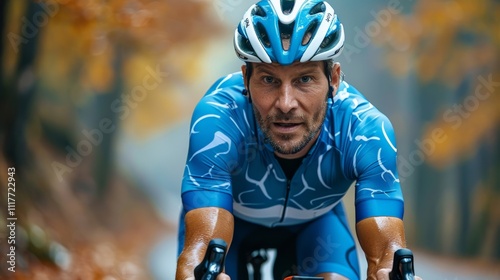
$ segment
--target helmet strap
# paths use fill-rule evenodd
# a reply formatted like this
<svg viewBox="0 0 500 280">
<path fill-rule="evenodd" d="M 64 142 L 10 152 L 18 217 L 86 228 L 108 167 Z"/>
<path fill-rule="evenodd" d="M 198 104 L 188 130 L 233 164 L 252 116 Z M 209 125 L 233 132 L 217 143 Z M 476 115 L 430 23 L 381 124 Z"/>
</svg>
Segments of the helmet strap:
<svg viewBox="0 0 500 280">
<path fill-rule="evenodd" d="M 332 77 L 332 70 L 331 72 L 332 63 L 329 63 L 329 61 L 324 61 L 324 68 L 325 76 L 327 77 L 329 88 L 327 97 L 329 98 L 333 98 L 333 94 L 334 90 L 333 86 L 331 85 Z"/>
<path fill-rule="evenodd" d="M 333 93 L 334 89 L 333 86 L 329 85 L 328 98 L 332 98 L 333 100 Z"/>
<path fill-rule="evenodd" d="M 248 96 L 249 102 L 250 103 L 252 103 L 252 101 L 249 87 L 250 85 L 250 77 L 252 73 L 253 69 L 253 68 L 252 64 L 247 62 L 246 65 L 246 74 L 244 78 L 246 79 L 246 82 L 247 88 L 244 89 L 242 93 L 246 96 Z"/>
</svg>

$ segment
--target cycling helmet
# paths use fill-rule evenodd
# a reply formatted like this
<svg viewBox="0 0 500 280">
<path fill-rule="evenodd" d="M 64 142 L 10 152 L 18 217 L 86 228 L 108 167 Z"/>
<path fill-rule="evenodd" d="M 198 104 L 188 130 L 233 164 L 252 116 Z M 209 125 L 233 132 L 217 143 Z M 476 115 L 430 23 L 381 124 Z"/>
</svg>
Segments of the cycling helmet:
<svg viewBox="0 0 500 280">
<path fill-rule="evenodd" d="M 269 63 L 276 62 L 283 65 L 289 65 L 296 61 L 300 62 L 330 60 L 338 56 L 343 48 L 344 40 L 344 32 L 343 27 L 333 9 L 326 1 L 318 0 L 262 0 L 248 9 L 235 31 L 234 40 L 234 48 L 239 58 L 246 62 L 260 62 Z M 283 39 L 289 40 L 289 44 L 283 45 Z"/>
</svg>

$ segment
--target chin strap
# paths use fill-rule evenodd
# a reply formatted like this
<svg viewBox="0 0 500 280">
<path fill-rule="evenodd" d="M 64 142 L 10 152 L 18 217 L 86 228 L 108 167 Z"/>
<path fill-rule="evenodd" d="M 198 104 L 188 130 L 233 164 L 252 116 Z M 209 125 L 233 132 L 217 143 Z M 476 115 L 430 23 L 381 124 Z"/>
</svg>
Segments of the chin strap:
<svg viewBox="0 0 500 280">
<path fill-rule="evenodd" d="M 332 98 L 333 100 L 333 97 L 334 87 L 330 85 L 329 88 L 328 94 L 328 98 Z"/>
<path fill-rule="evenodd" d="M 243 89 L 242 93 L 243 95 L 248 97 L 249 101 L 249 103 L 252 103 L 251 95 L 249 91 L 247 89 Z"/>
</svg>

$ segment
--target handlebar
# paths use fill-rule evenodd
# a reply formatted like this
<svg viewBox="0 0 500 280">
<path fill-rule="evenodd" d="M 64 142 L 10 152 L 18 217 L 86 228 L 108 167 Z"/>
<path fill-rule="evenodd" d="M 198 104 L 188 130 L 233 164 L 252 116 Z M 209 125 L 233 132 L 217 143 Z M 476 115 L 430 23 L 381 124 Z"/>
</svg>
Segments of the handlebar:
<svg viewBox="0 0 500 280">
<path fill-rule="evenodd" d="M 394 253 L 393 266 L 392 270 L 389 274 L 389 278 L 392 280 L 414 280 L 414 261 L 413 254 L 411 250 L 405 248 L 401 248 Z"/>
<path fill-rule="evenodd" d="M 289 276 L 284 279 L 285 280 L 324 280 L 324 278 L 322 277 L 318 277 L 302 276 Z"/>
<path fill-rule="evenodd" d="M 207 248 L 203 261 L 197 266 L 195 268 L 194 272 L 196 280 L 215 280 L 218 275 L 223 271 L 225 258 L 227 249 L 227 245 L 225 241 L 221 239 L 212 239 Z M 405 248 L 401 248 L 394 253 L 393 266 L 392 270 L 389 274 L 389 280 L 414 280 L 414 260 L 412 251 Z M 320 277 L 311 277 L 291 276 L 284 279 L 287 280 L 312 279 L 324 279 Z"/>
<path fill-rule="evenodd" d="M 215 280 L 218 275 L 223 271 L 226 252 L 227 250 L 227 245 L 225 241 L 221 239 L 212 239 L 209 244 L 206 251 L 205 256 L 203 260 L 199 265 L 195 267 L 194 272 L 196 280 Z"/>
</svg>

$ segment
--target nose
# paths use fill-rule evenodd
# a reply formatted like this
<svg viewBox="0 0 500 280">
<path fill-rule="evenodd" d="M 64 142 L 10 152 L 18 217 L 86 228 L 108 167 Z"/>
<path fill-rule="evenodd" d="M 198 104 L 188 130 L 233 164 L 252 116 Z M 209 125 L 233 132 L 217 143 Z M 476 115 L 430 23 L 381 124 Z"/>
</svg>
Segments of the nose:
<svg viewBox="0 0 500 280">
<path fill-rule="evenodd" d="M 298 103 L 295 97 L 294 92 L 293 86 L 289 84 L 282 84 L 281 89 L 280 87 L 279 95 L 276 101 L 275 106 L 284 113 L 288 113 L 294 109 L 298 106 Z"/>
</svg>

